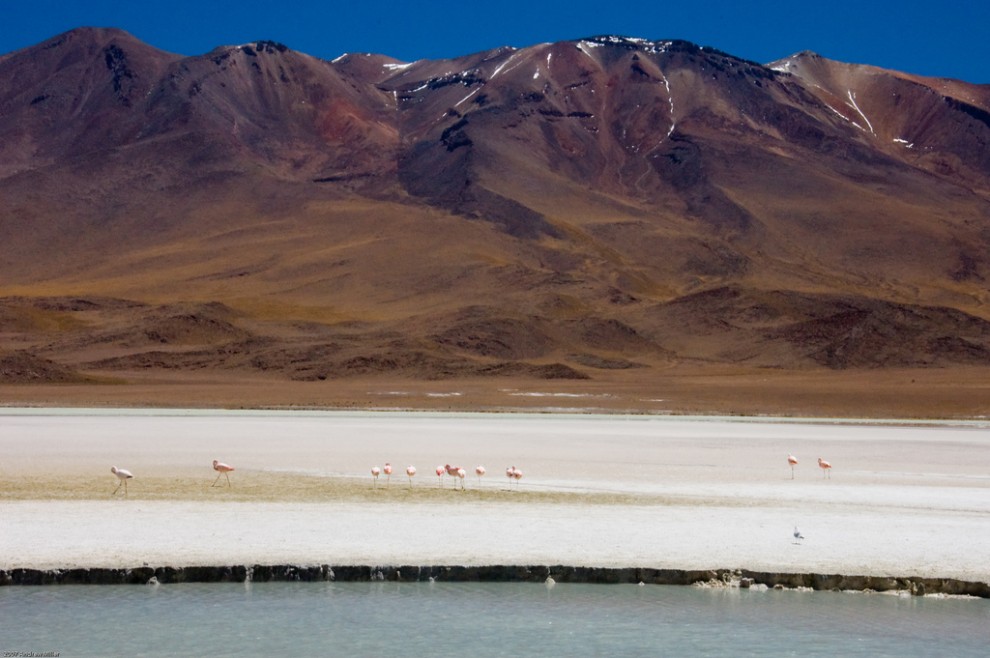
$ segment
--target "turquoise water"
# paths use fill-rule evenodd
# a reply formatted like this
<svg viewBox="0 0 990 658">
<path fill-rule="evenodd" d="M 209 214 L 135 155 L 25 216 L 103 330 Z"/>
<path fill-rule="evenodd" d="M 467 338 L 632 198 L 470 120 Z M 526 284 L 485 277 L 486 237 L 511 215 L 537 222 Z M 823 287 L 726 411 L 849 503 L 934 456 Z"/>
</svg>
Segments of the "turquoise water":
<svg viewBox="0 0 990 658">
<path fill-rule="evenodd" d="M 395 656 L 693 656 L 718 655 L 883 656 L 987 656 L 990 601 L 919 598 L 825 592 L 717 590 L 664 586 L 541 584 L 497 583 L 304 583 L 192 584 L 148 586 L 61 586 L 0 588 L 0 652 L 58 652 L 60 656 L 272 655 Z"/>
</svg>

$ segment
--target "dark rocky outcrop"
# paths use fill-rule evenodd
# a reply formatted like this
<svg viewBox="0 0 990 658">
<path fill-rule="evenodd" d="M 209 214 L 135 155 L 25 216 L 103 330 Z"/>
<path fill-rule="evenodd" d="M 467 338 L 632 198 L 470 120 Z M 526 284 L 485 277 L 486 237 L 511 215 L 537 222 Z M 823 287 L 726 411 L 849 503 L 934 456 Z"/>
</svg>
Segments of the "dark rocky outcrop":
<svg viewBox="0 0 990 658">
<path fill-rule="evenodd" d="M 695 570 L 629 567 L 625 568 L 580 567 L 559 565 L 541 566 L 494 565 L 478 566 L 366 566 L 354 565 L 334 566 L 324 565 L 259 565 L 115 568 L 33 569 L 18 568 L 0 571 L 0 586 L 26 585 L 103 584 L 151 584 L 243 582 L 397 581 L 406 582 L 545 582 L 549 578 L 558 583 L 739 586 L 747 589 L 759 584 L 771 588 L 807 588 L 815 590 L 904 591 L 914 595 L 936 594 L 990 598 L 990 583 L 949 578 L 937 578 L 765 572 L 725 569 Z"/>
</svg>

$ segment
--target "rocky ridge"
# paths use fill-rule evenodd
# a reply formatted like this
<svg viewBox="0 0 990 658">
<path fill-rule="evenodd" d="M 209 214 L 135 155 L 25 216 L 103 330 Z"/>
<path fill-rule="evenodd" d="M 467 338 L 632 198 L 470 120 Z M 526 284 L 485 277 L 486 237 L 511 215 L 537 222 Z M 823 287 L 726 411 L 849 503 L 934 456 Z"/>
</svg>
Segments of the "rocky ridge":
<svg viewBox="0 0 990 658">
<path fill-rule="evenodd" d="M 265 40 L 187 58 L 160 51 L 116 29 L 79 29 L 0 58 L 0 355 L 4 382 L 59 381 L 140 371 L 216 370 L 312 381 L 384 373 L 420 379 L 499 376 L 595 378 L 616 370 L 686 368 L 709 364 L 795 370 L 986 366 L 990 361 L 986 281 L 990 265 L 990 91 L 988 87 L 836 62 L 805 52 L 765 66 L 691 43 L 607 36 L 481 52 L 450 60 L 401 62 L 383 55 L 345 55 L 329 63 Z"/>
</svg>

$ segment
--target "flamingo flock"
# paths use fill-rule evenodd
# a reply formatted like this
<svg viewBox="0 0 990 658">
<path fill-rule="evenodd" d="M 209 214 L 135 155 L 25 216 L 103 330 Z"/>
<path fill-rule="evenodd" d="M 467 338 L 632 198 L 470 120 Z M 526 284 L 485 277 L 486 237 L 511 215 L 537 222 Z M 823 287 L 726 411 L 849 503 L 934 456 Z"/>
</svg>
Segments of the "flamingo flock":
<svg viewBox="0 0 990 658">
<path fill-rule="evenodd" d="M 453 489 L 464 490 L 467 471 L 462 467 L 449 464 L 437 465 L 435 470 L 438 480 L 438 488 L 443 488 L 443 479 L 445 475 L 453 479 Z M 134 478 L 133 472 L 113 465 L 110 472 L 119 480 L 111 495 L 116 495 L 123 487 L 123 494 L 127 496 L 127 481 Z M 235 466 L 213 459 L 212 469 L 218 473 L 210 487 L 217 486 L 221 477 L 225 477 L 227 488 L 231 487 L 229 473 L 235 471 Z M 386 477 L 385 489 L 389 487 L 391 475 L 393 471 L 392 463 L 386 462 L 383 469 L 376 465 L 371 468 L 371 474 L 373 478 L 373 488 L 377 489 L 378 479 L 383 473 Z M 511 490 L 513 483 L 517 487 L 523 476 L 522 470 L 513 465 L 504 470 Z M 823 479 L 831 479 L 832 463 L 820 457 L 816 460 L 823 473 Z M 791 480 L 795 479 L 795 468 L 800 462 L 793 454 L 788 454 L 786 460 L 791 472 Z M 416 466 L 410 465 L 406 468 L 409 489 L 413 488 L 413 478 L 417 472 Z M 482 479 L 487 473 L 485 466 L 477 465 L 474 470 L 480 488 L 482 484 Z"/>
<path fill-rule="evenodd" d="M 451 479 L 455 490 L 465 490 L 465 481 L 468 471 L 462 466 L 448 464 L 437 465 L 434 471 L 438 479 L 438 488 L 443 488 L 443 480 L 445 476 Z M 382 474 L 386 475 L 386 489 L 388 485 L 388 478 L 391 474 L 393 469 L 390 463 L 386 463 L 384 467 L 374 466 L 370 470 L 373 480 L 373 488 L 377 489 L 378 479 Z M 522 471 L 514 466 L 506 468 L 506 474 L 510 479 L 509 484 L 517 483 L 522 477 Z M 474 469 L 479 488 L 482 486 L 482 480 L 488 470 L 482 465 L 478 465 Z M 413 488 L 413 477 L 417 474 L 416 466 L 410 465 L 406 469 L 409 489 Z"/>
<path fill-rule="evenodd" d="M 818 466 L 822 469 L 823 475 L 823 479 L 831 479 L 831 474 L 832 464 L 820 457 L 818 459 Z M 791 479 L 795 479 L 795 473 L 794 468 L 800 461 L 792 454 L 788 454 L 787 458 L 787 462 L 790 467 L 792 475 Z"/>
<path fill-rule="evenodd" d="M 235 471 L 235 467 L 227 463 L 214 459 L 212 462 L 212 469 L 218 473 L 216 479 L 211 483 L 211 488 L 216 486 L 220 478 L 224 476 L 228 488 L 231 487 L 229 473 Z M 127 493 L 127 481 L 134 478 L 133 473 L 129 470 L 112 466 L 110 471 L 119 481 L 117 486 L 111 494 L 111 496 L 116 495 L 122 486 L 126 497 Z"/>
</svg>

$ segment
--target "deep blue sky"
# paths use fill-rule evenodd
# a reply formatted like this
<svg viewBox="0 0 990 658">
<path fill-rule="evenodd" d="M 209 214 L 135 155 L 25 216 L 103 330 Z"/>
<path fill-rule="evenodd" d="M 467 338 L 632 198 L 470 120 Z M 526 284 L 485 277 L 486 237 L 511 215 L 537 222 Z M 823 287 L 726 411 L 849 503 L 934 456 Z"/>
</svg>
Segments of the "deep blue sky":
<svg viewBox="0 0 990 658">
<path fill-rule="evenodd" d="M 843 0 L 775 2 L 704 0 L 596 0 L 534 1 L 502 0 L 447 2 L 433 0 L 399 3 L 281 0 L 167 0 L 0 0 L 0 54 L 29 46 L 67 30 L 81 26 L 120 27 L 157 48 L 188 55 L 207 53 L 212 47 L 269 38 L 316 57 L 331 59 L 345 52 L 375 52 L 406 60 L 453 57 L 503 45 L 523 46 L 600 34 L 616 34 L 654 39 L 681 38 L 764 63 L 807 49 L 840 61 L 864 63 L 925 75 L 952 77 L 979 83 L 990 83 L 990 3 L 985 0 L 899 1 Z"/>
</svg>

